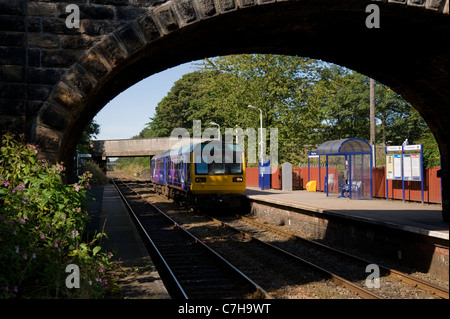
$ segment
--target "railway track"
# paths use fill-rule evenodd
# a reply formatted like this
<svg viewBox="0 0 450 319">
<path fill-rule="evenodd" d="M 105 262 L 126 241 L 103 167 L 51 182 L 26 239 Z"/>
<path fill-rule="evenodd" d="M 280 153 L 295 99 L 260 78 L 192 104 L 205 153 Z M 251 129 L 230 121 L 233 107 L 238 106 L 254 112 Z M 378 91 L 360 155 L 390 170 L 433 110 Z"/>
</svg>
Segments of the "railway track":
<svg viewBox="0 0 450 319">
<path fill-rule="evenodd" d="M 448 289 L 429 283 L 401 272 L 375 263 L 359 257 L 310 240 L 299 237 L 243 216 L 235 215 L 227 217 L 215 218 L 211 217 L 215 222 L 230 228 L 279 252 L 284 255 L 292 257 L 295 261 L 308 264 L 359 295 L 365 298 L 398 298 L 402 296 L 416 298 L 438 298 L 449 299 L 449 293 Z M 379 287 L 369 290 L 365 288 L 368 275 L 367 268 L 370 264 L 372 270 L 375 265 L 379 271 Z"/>
<path fill-rule="evenodd" d="M 252 242 L 256 246 L 264 247 L 261 251 L 270 249 L 274 254 L 272 258 L 267 252 L 260 253 L 268 256 L 265 261 L 255 261 L 254 264 L 267 263 L 267 259 L 283 259 L 294 269 L 293 264 L 302 264 L 303 270 L 286 270 L 306 274 L 305 267 L 320 273 L 322 277 L 338 286 L 351 291 L 358 298 L 443 298 L 448 299 L 448 290 L 428 283 L 386 267 L 376 265 L 380 272 L 380 288 L 368 290 L 366 286 L 366 280 L 369 274 L 366 270 L 367 265 L 374 265 L 371 262 L 312 241 L 301 238 L 264 224 L 258 223 L 250 219 L 240 216 L 213 218 L 209 216 L 203 216 L 204 219 L 213 220 L 213 224 L 224 226 L 231 232 L 228 236 L 233 236 L 232 233 L 236 233 L 248 242 Z M 249 261 L 243 261 L 240 265 L 239 258 L 230 257 L 234 254 L 249 255 L 256 252 L 257 248 L 243 248 L 250 249 L 250 253 L 237 252 L 238 247 L 236 241 L 230 241 L 231 245 L 227 244 L 219 244 L 226 239 L 212 240 L 212 226 L 207 227 L 211 227 L 211 231 L 198 232 L 197 236 L 209 242 L 217 242 L 214 249 L 218 250 L 229 260 L 238 265 L 257 282 L 261 283 L 273 296 L 278 297 L 277 293 L 272 293 L 270 286 L 264 285 L 272 279 L 268 278 L 257 281 L 258 275 L 253 274 L 251 268 L 245 268 Z M 178 223 L 189 225 L 188 219 L 197 218 L 192 216 L 179 219 Z M 134 187 L 144 189 L 145 193 L 149 194 L 148 186 L 144 183 Z M 341 293 L 347 298 L 346 293 Z M 329 289 L 337 289 L 330 286 Z M 200 229 L 202 227 L 192 227 Z M 240 245 L 244 247 L 249 245 Z"/>
<path fill-rule="evenodd" d="M 115 186 L 135 221 L 152 253 L 152 259 L 156 259 L 155 263 L 159 266 L 159 270 L 170 284 L 168 288 L 174 298 L 194 299 L 211 298 L 231 298 L 238 299 L 247 298 L 252 299 L 271 298 L 271 296 L 226 260 L 156 207 L 147 202 L 137 193 L 123 183 L 113 181 Z"/>
</svg>

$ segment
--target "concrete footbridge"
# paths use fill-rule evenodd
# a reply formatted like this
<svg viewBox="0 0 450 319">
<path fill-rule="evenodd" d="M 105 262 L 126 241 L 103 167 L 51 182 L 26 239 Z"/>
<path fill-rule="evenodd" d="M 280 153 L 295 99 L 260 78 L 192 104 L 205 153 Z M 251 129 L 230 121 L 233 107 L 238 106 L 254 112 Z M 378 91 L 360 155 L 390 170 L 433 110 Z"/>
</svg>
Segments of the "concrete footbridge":
<svg viewBox="0 0 450 319">
<path fill-rule="evenodd" d="M 161 137 L 157 138 L 129 139 L 99 140 L 91 140 L 92 156 L 96 161 L 100 160 L 105 161 L 109 157 L 128 157 L 149 156 L 153 156 L 171 148 L 175 146 L 181 146 L 186 143 L 186 139 L 179 139 L 171 137 Z M 192 138 L 189 140 L 194 143 L 205 141 L 208 139 Z"/>
</svg>

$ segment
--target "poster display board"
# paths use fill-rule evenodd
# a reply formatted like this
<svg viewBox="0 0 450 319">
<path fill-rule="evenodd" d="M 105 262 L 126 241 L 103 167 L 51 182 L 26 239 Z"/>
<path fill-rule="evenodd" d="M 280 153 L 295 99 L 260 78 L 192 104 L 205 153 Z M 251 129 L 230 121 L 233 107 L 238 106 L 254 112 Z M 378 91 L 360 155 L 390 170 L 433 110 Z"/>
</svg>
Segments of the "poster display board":
<svg viewBox="0 0 450 319">
<path fill-rule="evenodd" d="M 93 156 L 90 154 L 81 154 L 77 153 L 76 156 L 76 176 L 78 181 L 78 177 L 80 174 L 80 168 L 82 169 L 84 165 L 84 161 L 82 159 L 85 158 L 90 158 Z M 80 160 L 81 159 L 81 162 Z"/>
<path fill-rule="evenodd" d="M 423 144 L 418 145 L 387 146 L 385 151 L 386 157 L 386 199 L 388 199 L 388 180 L 402 180 L 403 196 L 403 200 L 405 200 L 405 192 L 404 181 L 416 181 L 421 182 L 422 202 L 424 201 L 423 188 Z"/>
</svg>

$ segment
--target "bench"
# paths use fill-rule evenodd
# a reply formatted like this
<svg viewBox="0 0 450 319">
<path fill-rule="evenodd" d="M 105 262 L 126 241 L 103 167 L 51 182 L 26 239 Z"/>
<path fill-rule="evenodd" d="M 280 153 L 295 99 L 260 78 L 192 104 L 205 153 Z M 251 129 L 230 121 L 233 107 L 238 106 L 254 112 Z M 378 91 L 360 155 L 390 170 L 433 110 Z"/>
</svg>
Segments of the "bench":
<svg viewBox="0 0 450 319">
<path fill-rule="evenodd" d="M 352 181 L 351 186 L 351 191 L 354 196 L 355 192 L 357 197 L 359 200 L 360 194 L 361 181 Z M 341 195 L 337 197 L 348 197 L 350 196 L 349 192 L 350 188 L 350 184 L 346 183 L 347 184 L 341 184 L 342 188 L 341 189 Z M 344 194 L 347 193 L 347 195 Z"/>
</svg>

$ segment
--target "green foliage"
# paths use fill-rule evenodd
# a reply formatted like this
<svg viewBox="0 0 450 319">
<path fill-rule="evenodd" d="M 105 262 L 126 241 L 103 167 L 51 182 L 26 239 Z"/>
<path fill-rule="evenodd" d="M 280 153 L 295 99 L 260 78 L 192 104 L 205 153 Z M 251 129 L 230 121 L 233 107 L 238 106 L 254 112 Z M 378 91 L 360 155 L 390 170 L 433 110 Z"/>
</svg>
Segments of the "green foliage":
<svg viewBox="0 0 450 319">
<path fill-rule="evenodd" d="M 87 200 L 86 193 L 91 175 L 87 172 L 81 176 L 78 183 L 71 185 L 64 184 L 61 175 L 64 170 L 62 164 L 51 165 L 36 158 L 38 151 L 35 146 L 18 142 L 9 134 L 5 134 L 2 139 L 0 165 L 0 298 L 59 298 L 72 297 L 95 298 L 102 296 L 107 286 L 105 280 L 105 270 L 110 266 L 109 257 L 106 252 L 100 252 L 100 246 L 95 246 L 98 236 L 88 243 L 84 243 L 81 238 L 88 216 L 85 206 Z M 79 265 L 81 285 L 80 289 L 67 289 L 65 282 L 67 275 L 65 269 L 68 264 Z"/>
<path fill-rule="evenodd" d="M 440 154 L 438 145 L 432 133 L 428 132 L 424 134 L 423 135 L 418 142 L 418 144 L 423 144 L 424 146 L 424 166 L 427 167 L 439 167 L 440 165 Z"/>
<path fill-rule="evenodd" d="M 224 135 L 224 129 L 237 127 L 258 129 L 259 125 L 259 112 L 248 108 L 249 103 L 263 110 L 263 128 L 278 128 L 279 147 L 278 154 L 279 164 L 288 161 L 295 165 L 307 161 L 306 152 L 324 141 L 352 137 L 358 137 L 369 140 L 370 129 L 369 114 L 369 78 L 346 68 L 312 59 L 289 56 L 250 54 L 219 57 L 202 61 L 197 71 L 185 75 L 175 83 L 168 95 L 158 104 L 155 115 L 148 124 L 136 138 L 170 136 L 171 131 L 177 127 L 187 128 L 192 135 L 192 120 L 202 120 L 202 129 L 210 127 L 209 123 L 213 121 L 219 124 Z M 375 91 L 377 145 L 400 145 L 407 138 L 411 144 L 420 142 L 431 132 L 419 113 L 399 95 L 380 83 L 376 83 Z M 424 147 L 434 154 L 437 149 L 430 139 L 424 139 Z"/>
<path fill-rule="evenodd" d="M 210 126 L 209 122 L 214 121 L 220 125 L 224 135 L 224 128 L 255 128 L 259 128 L 259 112 L 247 109 L 249 104 L 257 106 L 263 110 L 263 126 L 269 128 L 277 127 L 279 131 L 279 158 L 296 162 L 305 145 L 317 140 L 316 125 L 321 119 L 320 112 L 308 105 L 307 101 L 319 76 L 322 63 L 311 59 L 288 56 L 249 54 L 222 57 L 203 61 L 198 71 L 185 75 L 175 83 L 168 95 L 158 104 L 155 115 L 149 124 L 137 137 L 156 137 L 169 136 L 172 130 L 177 127 L 187 128 L 192 134 L 192 120 L 202 120 L 202 130 Z"/>
<path fill-rule="evenodd" d="M 108 184 L 108 179 L 105 175 L 103 171 L 101 169 L 95 162 L 91 161 L 87 161 L 84 165 L 84 171 L 89 171 L 92 175 L 92 177 L 90 181 L 90 184 L 95 185 L 104 185 Z"/>
<path fill-rule="evenodd" d="M 94 138 L 96 135 L 100 133 L 100 125 L 93 120 L 92 120 L 87 127 L 82 133 L 82 135 L 78 143 L 77 148 L 77 153 L 82 154 L 84 154 L 91 153 L 90 146 L 90 140 Z"/>
</svg>

